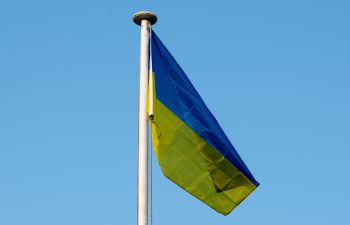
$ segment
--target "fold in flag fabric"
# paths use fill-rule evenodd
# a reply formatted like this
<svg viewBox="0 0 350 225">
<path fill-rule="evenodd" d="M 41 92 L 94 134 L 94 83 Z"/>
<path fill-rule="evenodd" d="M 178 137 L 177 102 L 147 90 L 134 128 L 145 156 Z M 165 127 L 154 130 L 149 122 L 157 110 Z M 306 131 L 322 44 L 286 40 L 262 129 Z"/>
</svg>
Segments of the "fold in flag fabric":
<svg viewBox="0 0 350 225">
<path fill-rule="evenodd" d="M 151 118 L 152 141 L 160 167 L 165 176 L 185 190 L 211 207 L 218 212 L 227 215 L 254 190 L 258 187 L 259 183 L 255 179 L 225 134 L 222 129 L 197 92 L 186 75 L 155 33 L 151 30 L 151 50 L 153 77 L 153 85 L 151 97 L 153 114 Z"/>
</svg>

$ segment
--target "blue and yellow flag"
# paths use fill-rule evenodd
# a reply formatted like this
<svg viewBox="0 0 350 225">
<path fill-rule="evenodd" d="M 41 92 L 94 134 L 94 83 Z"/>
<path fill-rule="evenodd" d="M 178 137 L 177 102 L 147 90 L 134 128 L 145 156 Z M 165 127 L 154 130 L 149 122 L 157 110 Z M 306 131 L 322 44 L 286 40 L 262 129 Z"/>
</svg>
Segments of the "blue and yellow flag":
<svg viewBox="0 0 350 225">
<path fill-rule="evenodd" d="M 151 35 L 153 74 L 152 96 L 153 114 L 151 119 L 152 139 L 158 161 L 165 176 L 194 196 L 222 214 L 227 215 L 259 185 L 221 128 L 217 121 L 207 107 L 179 65 L 154 32 Z"/>
</svg>

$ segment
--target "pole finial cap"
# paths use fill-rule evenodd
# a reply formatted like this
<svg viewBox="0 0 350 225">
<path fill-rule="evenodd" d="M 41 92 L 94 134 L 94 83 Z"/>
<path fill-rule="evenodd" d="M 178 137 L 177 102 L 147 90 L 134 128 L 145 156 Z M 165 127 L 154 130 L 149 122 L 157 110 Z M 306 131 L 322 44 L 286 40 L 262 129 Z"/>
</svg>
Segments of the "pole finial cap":
<svg viewBox="0 0 350 225">
<path fill-rule="evenodd" d="M 137 25 L 141 25 L 141 21 L 144 20 L 145 20 L 149 21 L 151 25 L 155 24 L 157 21 L 157 17 L 154 13 L 147 11 L 142 11 L 138 12 L 134 14 L 132 20 L 133 18 L 133 20 Z"/>
</svg>

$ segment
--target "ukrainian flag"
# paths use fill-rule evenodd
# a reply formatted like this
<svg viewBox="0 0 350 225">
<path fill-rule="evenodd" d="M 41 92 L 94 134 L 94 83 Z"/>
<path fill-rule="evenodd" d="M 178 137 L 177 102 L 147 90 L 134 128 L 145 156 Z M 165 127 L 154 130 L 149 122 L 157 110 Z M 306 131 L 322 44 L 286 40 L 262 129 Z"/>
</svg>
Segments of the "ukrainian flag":
<svg viewBox="0 0 350 225">
<path fill-rule="evenodd" d="M 153 114 L 151 118 L 152 140 L 158 161 L 165 176 L 194 196 L 202 201 L 220 213 L 227 215 L 254 190 L 258 187 L 259 183 L 255 179 L 223 131 L 218 123 L 201 98 L 183 71 L 155 33 L 151 31 L 151 51 L 153 74 L 153 82 L 151 86 L 152 106 Z"/>
</svg>

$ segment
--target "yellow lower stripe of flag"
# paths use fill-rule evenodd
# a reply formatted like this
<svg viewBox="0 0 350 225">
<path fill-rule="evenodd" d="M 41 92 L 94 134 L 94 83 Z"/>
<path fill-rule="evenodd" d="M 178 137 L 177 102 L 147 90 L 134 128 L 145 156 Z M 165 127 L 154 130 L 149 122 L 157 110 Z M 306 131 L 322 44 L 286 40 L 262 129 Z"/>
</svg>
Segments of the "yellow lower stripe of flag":
<svg viewBox="0 0 350 225">
<path fill-rule="evenodd" d="M 154 117 L 152 121 L 152 138 L 158 161 L 165 176 L 171 180 L 191 194 L 222 214 L 227 215 L 257 187 L 247 178 L 229 161 L 218 151 L 209 144 L 182 121 L 154 96 L 153 109 Z"/>
</svg>

